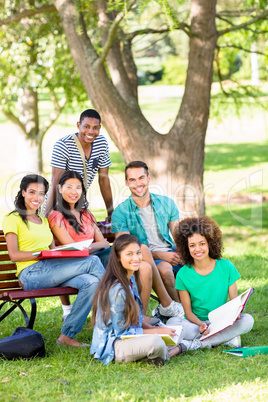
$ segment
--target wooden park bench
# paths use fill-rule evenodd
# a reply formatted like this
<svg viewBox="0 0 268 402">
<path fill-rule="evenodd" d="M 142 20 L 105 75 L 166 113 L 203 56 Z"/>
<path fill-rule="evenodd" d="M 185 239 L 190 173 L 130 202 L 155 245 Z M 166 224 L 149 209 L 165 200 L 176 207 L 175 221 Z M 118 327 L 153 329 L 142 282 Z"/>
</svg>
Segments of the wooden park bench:
<svg viewBox="0 0 268 402">
<path fill-rule="evenodd" d="M 33 329 L 36 316 L 37 308 L 35 299 L 38 298 L 51 297 L 65 295 L 74 295 L 78 293 L 77 289 L 69 287 L 60 287 L 36 290 L 24 291 L 20 285 L 16 273 L 16 264 L 12 263 L 8 254 L 6 241 L 2 230 L 0 230 L 0 322 L 4 320 L 9 314 L 17 308 L 19 308 L 23 315 L 27 327 Z M 23 301 L 29 298 L 31 305 L 30 318 L 22 305 Z M 105 238 L 111 243 L 114 239 L 114 235 L 104 233 Z M 2 308 L 8 303 L 12 305 L 3 313 L 1 312 Z"/>
</svg>

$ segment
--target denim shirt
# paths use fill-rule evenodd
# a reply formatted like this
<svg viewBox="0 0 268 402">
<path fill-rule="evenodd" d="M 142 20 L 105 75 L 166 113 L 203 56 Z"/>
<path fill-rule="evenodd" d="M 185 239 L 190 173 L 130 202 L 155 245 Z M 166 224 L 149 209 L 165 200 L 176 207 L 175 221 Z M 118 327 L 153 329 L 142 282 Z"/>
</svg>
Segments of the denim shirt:
<svg viewBox="0 0 268 402">
<path fill-rule="evenodd" d="M 132 195 L 129 198 L 117 206 L 112 215 L 112 229 L 113 233 L 125 232 L 127 231 L 138 238 L 141 243 L 148 245 L 147 236 L 140 214 L 140 209 L 133 200 Z M 169 223 L 179 220 L 179 212 L 175 203 L 171 198 L 164 196 L 150 193 L 151 203 L 154 211 L 157 224 L 160 234 L 167 243 L 169 244 L 171 248 L 175 248 L 175 246 L 169 232 Z"/>
<path fill-rule="evenodd" d="M 114 342 L 123 335 L 132 335 L 143 334 L 142 323 L 143 319 L 142 312 L 142 306 L 135 280 L 133 275 L 130 280 L 132 284 L 131 291 L 137 302 L 140 308 L 139 318 L 139 322 L 136 327 L 132 326 L 124 329 L 125 323 L 124 315 L 125 301 L 126 296 L 125 292 L 122 288 L 121 284 L 118 283 L 110 289 L 109 294 L 110 310 L 111 314 L 106 326 L 102 319 L 102 315 L 98 308 L 97 310 L 95 326 L 94 326 L 92 342 L 90 353 L 94 354 L 94 358 L 100 361 L 106 366 L 114 357 Z"/>
</svg>

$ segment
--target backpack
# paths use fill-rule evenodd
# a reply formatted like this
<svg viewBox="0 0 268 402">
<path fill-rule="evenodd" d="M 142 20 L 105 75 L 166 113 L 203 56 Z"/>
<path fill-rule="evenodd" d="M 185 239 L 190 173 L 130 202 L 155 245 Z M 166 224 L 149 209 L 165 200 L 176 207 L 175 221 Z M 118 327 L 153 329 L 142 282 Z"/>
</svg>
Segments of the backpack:
<svg viewBox="0 0 268 402">
<path fill-rule="evenodd" d="M 44 341 L 41 334 L 37 332 L 32 329 L 24 327 L 17 327 L 12 335 L 0 340 L 0 357 L 4 357 L 8 360 L 12 360 L 21 358 L 28 359 L 34 357 L 45 357 L 46 351 L 45 353 Z"/>
</svg>

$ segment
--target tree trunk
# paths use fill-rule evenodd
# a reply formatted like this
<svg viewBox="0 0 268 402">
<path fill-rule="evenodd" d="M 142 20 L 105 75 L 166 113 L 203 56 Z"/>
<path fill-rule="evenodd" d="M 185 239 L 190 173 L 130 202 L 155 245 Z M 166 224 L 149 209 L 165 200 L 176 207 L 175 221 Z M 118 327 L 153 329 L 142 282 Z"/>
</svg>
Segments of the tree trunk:
<svg viewBox="0 0 268 402">
<path fill-rule="evenodd" d="M 37 103 L 38 101 L 36 92 L 30 88 L 25 88 L 18 93 L 18 117 L 9 109 L 4 107 L 2 110 L 5 115 L 12 123 L 16 124 L 19 129 L 20 134 L 16 144 L 16 157 L 14 162 L 15 170 L 17 171 L 34 172 L 38 172 L 38 147 L 36 144 L 36 137 L 38 133 L 38 108 Z"/>
<path fill-rule="evenodd" d="M 118 58 L 114 57 L 119 51 L 116 40 L 109 53 L 107 63 L 112 73 L 108 74 L 105 69 L 104 64 L 94 49 L 79 15 L 74 6 L 74 0 L 53 0 L 60 15 L 68 42 L 86 91 L 94 106 L 101 114 L 103 122 L 111 137 L 119 149 L 126 163 L 132 160 L 142 160 L 147 163 L 153 180 L 152 190 L 165 194 L 175 199 L 182 215 L 204 213 L 203 173 L 205 136 L 208 123 L 214 52 L 217 40 L 217 33 L 215 23 L 215 14 L 216 0 L 209 1 L 203 0 L 191 0 L 191 31 L 188 69 L 184 95 L 180 109 L 173 126 L 168 134 L 162 135 L 156 132 L 142 114 L 133 85 L 129 74 L 124 74 L 122 81 L 116 73 L 115 60 L 118 64 Z M 129 76 L 129 91 L 123 90 Z"/>
</svg>

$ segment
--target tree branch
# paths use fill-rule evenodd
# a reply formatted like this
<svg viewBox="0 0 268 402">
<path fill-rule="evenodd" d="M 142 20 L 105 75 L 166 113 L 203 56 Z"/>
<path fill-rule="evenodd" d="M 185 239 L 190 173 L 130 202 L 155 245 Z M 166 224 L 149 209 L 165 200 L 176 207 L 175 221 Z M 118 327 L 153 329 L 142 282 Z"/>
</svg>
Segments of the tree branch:
<svg viewBox="0 0 268 402">
<path fill-rule="evenodd" d="M 249 49 L 246 49 L 240 46 L 230 44 L 226 44 L 224 45 L 217 45 L 217 47 L 222 49 L 223 48 L 234 48 L 250 53 L 255 53 L 263 56 L 268 57 L 268 54 L 258 51 L 254 51 Z"/>
<path fill-rule="evenodd" d="M 175 29 L 180 30 L 186 33 L 189 37 L 192 36 L 189 25 L 183 23 L 183 22 L 178 26 L 180 27 L 172 29 L 168 27 L 165 27 L 157 29 L 150 28 L 138 29 L 137 31 L 131 32 L 129 35 L 128 33 L 128 38 L 131 42 L 136 36 L 140 35 L 157 34 L 159 34 L 169 32 Z"/>
<path fill-rule="evenodd" d="M 239 9 L 233 10 L 224 10 L 217 13 L 216 12 L 216 17 L 219 18 L 222 16 L 228 17 L 233 18 L 231 17 L 235 18 L 243 16 L 251 16 L 253 12 L 255 12 L 258 10 L 255 8 L 248 8 L 250 9 L 242 10 L 237 10 Z"/>
<path fill-rule="evenodd" d="M 248 27 L 243 29 L 247 30 L 245 31 L 250 31 L 255 34 L 267 34 L 268 32 L 268 30 L 261 30 L 255 29 L 257 30 Z"/>
<path fill-rule="evenodd" d="M 16 22 L 20 21 L 24 18 L 31 17 L 41 14 L 46 13 L 55 12 L 57 11 L 54 5 L 46 5 L 48 6 L 44 6 L 37 8 L 30 9 L 28 10 L 24 10 L 15 14 L 11 15 L 11 16 L 4 19 L 5 20 L 0 20 L 0 26 L 7 25 Z"/>
<path fill-rule="evenodd" d="M 223 80 L 220 68 L 219 56 L 220 50 L 218 46 L 217 46 L 215 54 L 215 58 L 217 69 L 217 73 L 220 85 L 220 87 L 225 96 L 229 97 L 228 91 L 227 93 L 223 87 L 222 80 L 223 82 Z"/>
<path fill-rule="evenodd" d="M 96 63 L 99 64 L 97 65 L 103 64 L 112 45 L 114 37 L 115 37 L 116 31 L 120 23 L 124 17 L 126 11 L 129 11 L 136 2 L 135 0 L 131 0 L 128 5 L 122 12 L 118 13 L 116 17 L 110 27 L 108 33 L 106 42 L 104 46 L 103 45 L 103 49 L 102 53 Z"/>
<path fill-rule="evenodd" d="M 175 29 L 176 30 L 180 30 L 184 31 L 190 38 L 192 36 L 189 25 L 185 23 L 179 23 L 178 27 L 172 29 L 168 27 L 159 28 L 159 29 L 146 28 L 134 31 L 128 35 L 129 40 L 132 41 L 135 37 L 139 35 L 152 34 L 159 34 L 169 32 Z"/>
<path fill-rule="evenodd" d="M 217 18 L 231 25 L 231 26 L 235 26 L 234 25 L 231 21 L 226 18 L 219 15 L 217 15 Z"/>
<path fill-rule="evenodd" d="M 1 108 L 3 113 L 6 117 L 8 119 L 13 123 L 19 127 L 25 135 L 26 133 L 27 135 L 26 127 L 21 122 L 17 116 L 15 115 L 14 114 L 10 109 L 6 109 L 6 108 L 2 106 L 2 108 Z"/>
<path fill-rule="evenodd" d="M 218 31 L 218 36 L 221 36 L 225 34 L 236 30 L 243 29 L 244 29 L 256 22 L 266 19 L 268 16 L 268 10 L 267 10 L 262 13 L 256 16 L 248 21 L 238 25 L 234 25 L 229 28 L 222 30 Z"/>
</svg>

